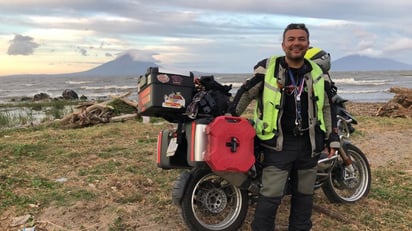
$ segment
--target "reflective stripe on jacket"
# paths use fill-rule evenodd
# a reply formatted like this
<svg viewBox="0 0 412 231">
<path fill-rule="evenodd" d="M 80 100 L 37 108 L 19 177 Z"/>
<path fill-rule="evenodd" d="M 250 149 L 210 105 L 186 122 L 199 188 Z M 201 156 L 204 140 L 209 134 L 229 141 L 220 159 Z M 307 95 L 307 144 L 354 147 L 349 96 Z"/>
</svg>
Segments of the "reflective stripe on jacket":
<svg viewBox="0 0 412 231">
<path fill-rule="evenodd" d="M 273 56 L 268 60 L 264 82 L 262 100 L 262 105 L 256 107 L 255 114 L 255 127 L 257 136 L 262 140 L 270 140 L 276 135 L 282 135 L 280 124 L 282 113 L 282 93 L 280 88 L 284 83 L 284 76 L 275 76 L 275 70 L 278 56 Z M 308 90 L 309 133 L 311 137 L 312 146 L 314 146 L 314 128 L 316 124 L 319 124 L 322 131 L 326 133 L 326 127 L 323 114 L 323 108 L 325 99 L 324 82 L 321 68 L 313 62 L 309 61 L 312 67 L 312 71 L 306 74 L 304 79 Z M 283 139 L 279 139 L 275 148 L 281 150 L 282 148 L 282 143 Z M 316 102 L 315 113 L 312 109 L 314 100 Z M 311 101 L 313 94 L 315 99 Z M 279 80 L 283 77 L 283 82 Z"/>
</svg>

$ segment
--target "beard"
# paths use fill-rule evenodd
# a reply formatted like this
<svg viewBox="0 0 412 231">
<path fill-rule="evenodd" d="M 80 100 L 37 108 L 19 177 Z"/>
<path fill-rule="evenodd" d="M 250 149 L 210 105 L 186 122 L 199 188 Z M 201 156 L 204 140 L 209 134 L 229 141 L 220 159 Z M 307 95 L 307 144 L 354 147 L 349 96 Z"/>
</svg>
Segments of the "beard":
<svg viewBox="0 0 412 231">
<path fill-rule="evenodd" d="M 304 59 L 304 55 L 300 56 L 288 56 L 288 59 L 295 61 L 300 61 Z"/>
<path fill-rule="evenodd" d="M 292 61 L 294 62 L 298 62 L 304 60 L 304 55 L 298 55 L 300 56 L 293 55 L 289 55 L 291 54 L 287 55 L 287 58 Z"/>
<path fill-rule="evenodd" d="M 307 49 L 303 48 L 305 47 L 298 46 L 294 46 L 296 47 L 291 47 L 290 49 L 285 52 L 288 59 L 295 62 L 296 61 L 302 61 L 304 59 L 304 55 L 305 55 Z"/>
<path fill-rule="evenodd" d="M 289 67 L 297 68 L 301 67 L 302 64 L 303 66 L 304 60 L 304 56 L 305 52 L 287 52 L 285 53 L 286 59 L 287 64 L 288 62 Z"/>
</svg>

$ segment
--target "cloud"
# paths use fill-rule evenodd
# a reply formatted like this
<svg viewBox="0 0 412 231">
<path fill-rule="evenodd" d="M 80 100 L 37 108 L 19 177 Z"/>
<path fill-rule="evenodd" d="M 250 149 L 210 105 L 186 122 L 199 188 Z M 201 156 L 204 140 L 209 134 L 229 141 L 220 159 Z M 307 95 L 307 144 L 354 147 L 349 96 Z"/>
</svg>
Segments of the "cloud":
<svg viewBox="0 0 412 231">
<path fill-rule="evenodd" d="M 160 54 L 151 51 L 135 49 L 131 49 L 117 54 L 117 58 L 118 58 L 126 54 L 130 55 L 134 60 L 143 61 L 154 62 L 156 63 L 161 62 L 155 58 L 153 57 Z"/>
<path fill-rule="evenodd" d="M 18 34 L 16 34 L 13 40 L 10 40 L 10 45 L 7 52 L 8 55 L 29 55 L 33 54 L 35 48 L 39 47 L 39 44 L 33 42 L 33 38 L 29 36 L 25 36 Z"/>
<path fill-rule="evenodd" d="M 88 56 L 88 53 L 86 49 L 81 47 L 77 47 L 78 52 L 83 56 Z"/>
<path fill-rule="evenodd" d="M 9 34 L 29 34 L 41 42 L 42 49 L 36 50 L 36 55 L 54 58 L 59 55 L 78 63 L 105 62 L 110 58 L 128 53 L 137 60 L 154 61 L 170 68 L 185 70 L 192 69 L 208 72 L 250 72 L 255 62 L 270 55 L 283 53 L 280 46 L 283 29 L 289 22 L 302 22 L 307 24 L 311 34 L 311 44 L 321 47 L 331 53 L 334 60 L 350 54 L 365 54 L 377 56 L 389 56 L 412 64 L 411 48 L 412 28 L 406 24 L 412 21 L 411 11 L 412 0 L 395 0 L 388 4 L 374 0 L 356 0 L 336 1 L 324 0 L 300 1 L 292 7 L 289 0 L 268 1 L 258 0 L 220 1 L 216 0 L 200 1 L 168 0 L 149 1 L 131 0 L 112 1 L 108 0 L 80 0 L 64 1 L 42 0 L 0 1 L 0 20 L 9 23 L 0 25 L 0 44 L 7 44 L 8 38 L 4 36 Z M 17 46 L 17 35 L 9 48 L 9 53 L 19 53 L 11 46 Z M 32 42 L 31 53 L 38 46 L 29 36 L 27 42 Z M 51 50 L 55 51 L 53 55 L 47 54 Z M 386 9 L 383 16 L 381 8 Z M 74 49 L 77 55 L 71 55 Z M 33 54 L 32 59 L 38 61 Z"/>
<path fill-rule="evenodd" d="M 412 39 L 408 38 L 400 38 L 392 43 L 386 47 L 385 46 L 384 51 L 389 52 L 397 52 L 402 51 L 407 49 L 408 50 L 412 50 Z"/>
</svg>

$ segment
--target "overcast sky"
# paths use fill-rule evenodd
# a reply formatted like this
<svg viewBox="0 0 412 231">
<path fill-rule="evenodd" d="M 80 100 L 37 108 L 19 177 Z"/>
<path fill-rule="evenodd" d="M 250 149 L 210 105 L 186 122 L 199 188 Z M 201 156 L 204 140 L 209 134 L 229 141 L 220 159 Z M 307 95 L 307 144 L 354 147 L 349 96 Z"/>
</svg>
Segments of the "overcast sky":
<svg viewBox="0 0 412 231">
<path fill-rule="evenodd" d="M 131 53 L 138 60 L 155 62 L 166 70 L 181 72 L 196 71 L 234 73 L 250 73 L 256 62 L 271 55 L 283 53 L 281 49 L 281 38 L 284 27 L 290 23 L 305 23 L 309 29 L 311 45 L 321 47 L 331 53 L 333 60 L 352 54 L 391 58 L 412 65 L 412 0 L 379 1 L 375 0 L 238 0 L 61 0 L 0 0 L 0 75 L 21 74 L 67 73 L 87 70 L 114 59 L 123 53 Z"/>
</svg>

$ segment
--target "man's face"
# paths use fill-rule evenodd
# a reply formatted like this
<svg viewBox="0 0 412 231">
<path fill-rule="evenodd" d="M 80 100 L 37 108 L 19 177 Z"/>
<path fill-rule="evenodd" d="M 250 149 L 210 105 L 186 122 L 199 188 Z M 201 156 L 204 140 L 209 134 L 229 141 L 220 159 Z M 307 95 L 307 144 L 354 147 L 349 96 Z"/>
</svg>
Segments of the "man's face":
<svg viewBox="0 0 412 231">
<path fill-rule="evenodd" d="M 287 58 L 291 60 L 302 60 L 309 46 L 309 42 L 307 33 L 304 30 L 300 29 L 294 29 L 286 31 L 282 44 L 282 48 L 284 51 Z"/>
</svg>

